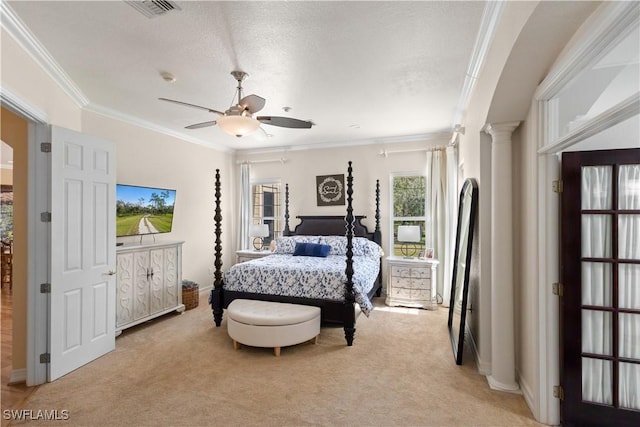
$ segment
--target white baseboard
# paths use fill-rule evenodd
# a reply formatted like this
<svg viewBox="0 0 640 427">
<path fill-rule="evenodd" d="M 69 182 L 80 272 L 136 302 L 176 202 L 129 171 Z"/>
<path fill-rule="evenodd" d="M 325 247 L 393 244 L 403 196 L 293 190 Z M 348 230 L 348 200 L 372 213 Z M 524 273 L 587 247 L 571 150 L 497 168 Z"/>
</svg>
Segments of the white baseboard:
<svg viewBox="0 0 640 427">
<path fill-rule="evenodd" d="M 27 374 L 26 368 L 21 368 L 23 369 L 12 369 L 8 384 L 10 385 L 20 383 L 26 382 Z"/>
<path fill-rule="evenodd" d="M 470 345 L 471 351 L 474 357 L 476 364 L 478 372 L 482 375 L 486 376 L 491 374 L 491 364 L 483 360 L 480 356 L 472 333 L 470 329 L 466 328 L 466 336 Z"/>
<path fill-rule="evenodd" d="M 522 394 L 526 403 L 536 419 L 536 415 L 538 412 L 538 406 L 535 401 L 534 395 L 530 386 L 518 373 L 518 380 Z"/>
</svg>

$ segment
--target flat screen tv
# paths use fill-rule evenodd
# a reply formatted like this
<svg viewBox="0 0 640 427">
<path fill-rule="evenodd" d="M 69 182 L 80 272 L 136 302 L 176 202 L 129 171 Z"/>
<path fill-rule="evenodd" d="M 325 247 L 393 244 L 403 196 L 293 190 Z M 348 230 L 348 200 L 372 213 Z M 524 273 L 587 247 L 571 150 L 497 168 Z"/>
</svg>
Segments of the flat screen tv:
<svg viewBox="0 0 640 427">
<path fill-rule="evenodd" d="M 128 185 L 116 184 L 116 237 L 150 234 L 166 233 L 171 231 L 175 201 L 176 190 Z"/>
</svg>

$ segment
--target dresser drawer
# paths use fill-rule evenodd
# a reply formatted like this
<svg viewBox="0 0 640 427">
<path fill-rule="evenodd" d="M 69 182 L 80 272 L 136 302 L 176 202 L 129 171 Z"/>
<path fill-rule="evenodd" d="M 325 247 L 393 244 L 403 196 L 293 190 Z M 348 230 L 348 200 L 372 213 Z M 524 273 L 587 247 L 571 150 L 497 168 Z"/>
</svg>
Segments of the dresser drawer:
<svg viewBox="0 0 640 427">
<path fill-rule="evenodd" d="M 389 294 L 387 303 L 390 305 L 400 305 L 432 309 L 437 307 L 435 300 L 432 296 L 431 290 L 421 289 L 399 288 L 391 288 Z"/>
<path fill-rule="evenodd" d="M 429 268 L 416 267 L 412 268 L 411 269 L 410 274 L 412 278 L 421 279 L 427 279 L 431 278 L 431 269 Z"/>
<path fill-rule="evenodd" d="M 431 277 L 431 268 L 421 267 L 395 266 L 391 266 L 391 276 L 396 277 L 410 278 L 426 279 Z"/>
<path fill-rule="evenodd" d="M 411 298 L 418 300 L 430 301 L 432 297 L 431 294 L 431 289 L 417 289 L 413 288 L 415 289 L 411 289 Z"/>
<path fill-rule="evenodd" d="M 410 299 L 412 296 L 412 292 L 413 290 L 409 288 L 402 288 L 393 287 L 390 291 L 390 296 L 393 298 L 406 299 Z"/>
<path fill-rule="evenodd" d="M 431 281 L 428 279 L 420 279 L 400 277 L 391 277 L 391 286 L 396 287 L 416 289 L 430 289 L 430 285 Z"/>
</svg>

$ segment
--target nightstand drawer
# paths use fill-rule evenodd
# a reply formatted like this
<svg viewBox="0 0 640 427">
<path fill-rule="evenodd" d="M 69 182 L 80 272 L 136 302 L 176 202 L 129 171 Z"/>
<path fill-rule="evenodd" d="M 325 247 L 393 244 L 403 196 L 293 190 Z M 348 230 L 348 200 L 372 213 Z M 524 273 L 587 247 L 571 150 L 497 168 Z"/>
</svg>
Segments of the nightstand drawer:
<svg viewBox="0 0 640 427">
<path fill-rule="evenodd" d="M 242 250 L 238 250 L 236 253 L 236 263 L 240 263 L 264 257 L 272 254 L 272 252 L 268 251 L 243 250 Z"/>
<path fill-rule="evenodd" d="M 430 302 L 432 297 L 430 289 L 399 288 L 393 287 L 390 291 L 390 297 L 396 299 L 418 301 L 425 301 Z"/>
<path fill-rule="evenodd" d="M 412 267 L 392 265 L 391 270 L 391 276 L 396 277 L 400 277 L 409 278 L 409 277 L 422 279 L 431 277 L 431 269 L 422 267 Z"/>
<path fill-rule="evenodd" d="M 419 279 L 400 277 L 394 277 L 392 276 L 390 280 L 393 287 L 407 288 L 418 289 L 425 289 L 430 288 L 430 280 Z"/>
</svg>

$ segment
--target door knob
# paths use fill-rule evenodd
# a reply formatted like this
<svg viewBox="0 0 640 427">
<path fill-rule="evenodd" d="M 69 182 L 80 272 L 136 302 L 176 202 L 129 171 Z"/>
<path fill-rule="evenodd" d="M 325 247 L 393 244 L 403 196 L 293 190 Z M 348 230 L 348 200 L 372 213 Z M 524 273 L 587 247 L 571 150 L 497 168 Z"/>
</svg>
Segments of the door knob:
<svg viewBox="0 0 640 427">
<path fill-rule="evenodd" d="M 113 270 L 109 270 L 108 273 L 105 273 L 111 276 L 116 274 L 117 273 Z"/>
</svg>

